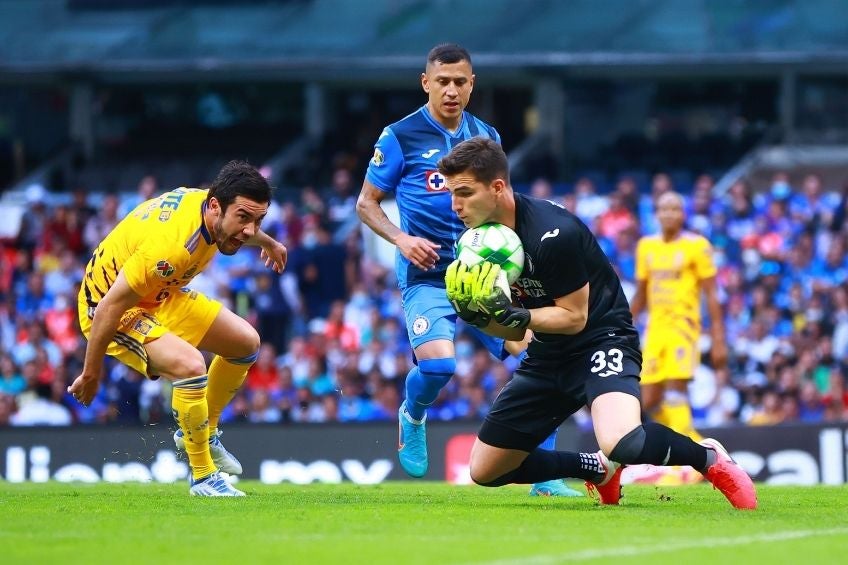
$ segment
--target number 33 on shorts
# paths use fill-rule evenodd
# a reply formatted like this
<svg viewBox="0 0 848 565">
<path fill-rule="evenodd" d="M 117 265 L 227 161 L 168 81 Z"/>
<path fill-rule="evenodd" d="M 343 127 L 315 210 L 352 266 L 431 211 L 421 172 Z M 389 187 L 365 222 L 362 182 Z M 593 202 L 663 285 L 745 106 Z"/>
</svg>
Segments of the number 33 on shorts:
<svg viewBox="0 0 848 565">
<path fill-rule="evenodd" d="M 590 370 L 593 374 L 597 374 L 601 377 L 606 377 L 614 375 L 619 375 L 623 370 L 623 352 L 617 348 L 612 348 L 606 351 L 602 350 L 598 350 L 593 353 L 591 357 L 591 361 L 593 365 Z"/>
</svg>

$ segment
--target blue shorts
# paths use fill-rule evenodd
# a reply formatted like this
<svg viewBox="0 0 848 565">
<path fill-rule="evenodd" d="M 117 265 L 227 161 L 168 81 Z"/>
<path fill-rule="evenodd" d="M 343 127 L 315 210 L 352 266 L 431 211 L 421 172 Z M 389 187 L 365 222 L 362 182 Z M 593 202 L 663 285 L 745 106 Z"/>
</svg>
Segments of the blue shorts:
<svg viewBox="0 0 848 565">
<path fill-rule="evenodd" d="M 427 285 L 420 284 L 408 287 L 402 291 L 402 300 L 406 321 L 408 337 L 413 349 L 427 342 L 440 339 L 454 341 L 456 330 L 457 315 L 447 298 L 445 289 Z M 492 355 L 499 359 L 504 359 L 510 355 L 504 348 L 504 340 L 487 334 L 475 327 L 469 326 L 470 330 Z"/>
</svg>

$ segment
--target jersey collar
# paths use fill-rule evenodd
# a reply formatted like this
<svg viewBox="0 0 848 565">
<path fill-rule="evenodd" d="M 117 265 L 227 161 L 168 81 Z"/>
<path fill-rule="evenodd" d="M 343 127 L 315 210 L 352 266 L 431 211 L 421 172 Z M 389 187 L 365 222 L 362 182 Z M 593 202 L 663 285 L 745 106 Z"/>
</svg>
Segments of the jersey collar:
<svg viewBox="0 0 848 565">
<path fill-rule="evenodd" d="M 521 224 L 521 211 L 523 207 L 524 203 L 523 201 L 524 195 L 517 192 L 513 189 L 513 194 L 515 205 L 514 216 L 515 214 L 515 226 L 514 231 L 518 234 Z"/>
<path fill-rule="evenodd" d="M 463 130 L 466 120 L 466 112 L 463 110 L 459 124 L 455 132 L 453 133 L 446 128 L 431 115 L 426 105 L 426 104 L 419 109 L 429 123 L 446 134 L 451 137 L 458 137 Z"/>
<path fill-rule="evenodd" d="M 207 244 L 212 244 L 213 242 L 211 235 L 207 229 L 205 223 L 205 214 L 207 207 L 207 203 L 205 199 L 201 204 L 200 213 L 201 218 L 200 231 L 201 234 Z"/>
</svg>

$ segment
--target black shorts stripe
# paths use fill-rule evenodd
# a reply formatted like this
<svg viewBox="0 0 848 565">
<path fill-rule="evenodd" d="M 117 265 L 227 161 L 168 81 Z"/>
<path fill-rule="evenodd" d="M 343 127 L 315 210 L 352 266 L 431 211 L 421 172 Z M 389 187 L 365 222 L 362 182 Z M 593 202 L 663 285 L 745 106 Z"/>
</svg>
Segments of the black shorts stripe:
<svg viewBox="0 0 848 565">
<path fill-rule="evenodd" d="M 147 354 L 140 342 L 134 339 L 127 334 L 122 332 L 116 332 L 113 341 L 125 347 L 130 351 L 143 359 L 146 363 L 148 359 Z"/>
<path fill-rule="evenodd" d="M 126 334 L 121 332 L 117 332 L 114 337 L 115 342 L 125 347 L 140 357 L 146 359 L 147 355 L 141 344 Z"/>
</svg>

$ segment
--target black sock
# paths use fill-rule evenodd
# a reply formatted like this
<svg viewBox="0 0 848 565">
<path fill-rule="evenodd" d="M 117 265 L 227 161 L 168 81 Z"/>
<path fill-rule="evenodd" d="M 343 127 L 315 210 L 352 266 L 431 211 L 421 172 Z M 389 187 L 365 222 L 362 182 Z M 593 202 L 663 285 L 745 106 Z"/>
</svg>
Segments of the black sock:
<svg viewBox="0 0 848 565">
<path fill-rule="evenodd" d="M 538 448 L 531 452 L 518 468 L 501 476 L 489 483 L 485 483 L 484 486 L 500 486 L 513 483 L 518 484 L 530 484 L 554 479 L 575 478 L 596 482 L 604 476 L 603 468 L 596 454 L 558 451 L 546 451 Z"/>
<path fill-rule="evenodd" d="M 667 427 L 653 422 L 642 424 L 645 431 L 645 443 L 636 463 L 641 463 L 657 465 L 688 465 L 702 472 L 707 466 L 707 449 L 701 445 L 695 442 L 688 437 L 678 433 Z"/>
</svg>

